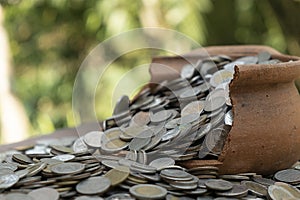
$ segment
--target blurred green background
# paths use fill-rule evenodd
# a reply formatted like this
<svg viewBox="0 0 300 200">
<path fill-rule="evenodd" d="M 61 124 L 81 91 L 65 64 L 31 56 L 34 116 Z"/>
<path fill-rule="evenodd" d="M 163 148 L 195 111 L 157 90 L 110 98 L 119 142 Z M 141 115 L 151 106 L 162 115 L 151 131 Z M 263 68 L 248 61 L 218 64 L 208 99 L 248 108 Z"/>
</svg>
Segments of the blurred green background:
<svg viewBox="0 0 300 200">
<path fill-rule="evenodd" d="M 74 126 L 74 122 L 72 110 L 72 90 L 76 74 L 83 60 L 94 47 L 104 40 L 114 35 L 130 29 L 142 27 L 162 27 L 177 30 L 191 37 L 203 46 L 214 45 L 243 44 L 257 44 L 268 45 L 284 53 L 300 56 L 300 1 L 290 0 L 285 1 L 275 0 L 220 0 L 216 1 L 206 0 L 190 0 L 186 1 L 172 0 L 144 0 L 140 1 L 132 0 L 32 0 L 0 0 L 4 18 L 3 25 L 8 36 L 10 48 L 11 60 L 10 91 L 20 103 L 20 108 L 25 114 L 22 120 L 26 123 L 25 137 L 44 133 L 48 133 L 60 128 Z M 109 74 L 104 81 L 107 86 L 103 89 L 97 99 L 96 103 L 103 106 L 97 110 L 97 115 L 100 120 L 111 115 L 111 106 L 107 106 L 107 101 L 111 96 L 112 84 L 129 69 L 134 66 L 141 64 L 140 60 L 146 59 L 132 53 L 114 64 Z M 3 139 L 5 134 L 14 134 L 2 132 L 8 111 L 1 110 L 2 143 L 11 142 L 11 140 Z"/>
</svg>

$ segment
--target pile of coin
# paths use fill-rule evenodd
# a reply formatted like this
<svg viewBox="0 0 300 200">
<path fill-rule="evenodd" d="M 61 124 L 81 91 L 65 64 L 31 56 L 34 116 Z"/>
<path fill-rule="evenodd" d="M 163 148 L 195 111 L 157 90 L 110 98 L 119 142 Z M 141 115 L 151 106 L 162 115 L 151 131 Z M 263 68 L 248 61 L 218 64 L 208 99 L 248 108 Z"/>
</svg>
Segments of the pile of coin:
<svg viewBox="0 0 300 200">
<path fill-rule="evenodd" d="M 249 173 L 230 175 L 219 175 L 217 166 L 202 166 L 186 169 L 178 164 L 194 159 L 218 159 L 233 122 L 233 115 L 228 86 L 233 76 L 234 66 L 245 64 L 278 63 L 268 53 L 263 52 L 256 56 L 242 57 L 234 60 L 224 55 L 216 56 L 199 61 L 195 68 L 191 65 L 183 66 L 180 78 L 158 84 L 153 90 L 146 88 L 131 102 L 127 96 L 122 96 L 116 105 L 112 117 L 103 122 L 103 130 L 96 130 L 76 138 L 65 138 L 37 141 L 34 146 L 25 146 L 0 154 L 0 199 L 27 199 L 32 200 L 43 199 L 48 200 L 67 199 L 86 200 L 157 199 L 251 199 L 300 199 L 300 162 L 290 169 L 282 170 L 272 176 L 264 177 L 255 173 Z"/>
</svg>

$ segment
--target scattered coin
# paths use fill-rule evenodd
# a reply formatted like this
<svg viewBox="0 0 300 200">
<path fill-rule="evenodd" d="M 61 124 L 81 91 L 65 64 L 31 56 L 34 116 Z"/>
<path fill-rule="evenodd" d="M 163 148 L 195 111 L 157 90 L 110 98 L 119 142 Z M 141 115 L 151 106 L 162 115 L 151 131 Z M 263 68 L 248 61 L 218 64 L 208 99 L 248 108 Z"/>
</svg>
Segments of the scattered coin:
<svg viewBox="0 0 300 200">
<path fill-rule="evenodd" d="M 102 194 L 108 190 L 111 185 L 111 181 L 108 178 L 104 177 L 91 177 L 82 181 L 76 185 L 76 191 L 81 194 L 91 195 L 98 194 Z"/>
<path fill-rule="evenodd" d="M 42 187 L 44 188 L 41 188 L 33 190 L 27 194 L 30 196 L 35 200 L 42 200 L 40 199 L 47 200 L 58 200 L 59 198 L 59 194 L 55 189 L 47 187 Z"/>
<path fill-rule="evenodd" d="M 275 177 L 275 179 L 279 181 L 293 184 L 297 184 L 300 183 L 300 172 L 299 170 L 291 169 L 285 169 L 287 170 L 282 170 L 276 173 L 274 177 Z"/>
<path fill-rule="evenodd" d="M 136 185 L 130 188 L 130 193 L 135 197 L 138 199 L 143 200 L 147 199 L 149 200 L 153 200 L 164 199 L 167 194 L 167 190 L 164 188 L 156 185 L 150 184 L 138 184 L 140 185 Z"/>
<path fill-rule="evenodd" d="M 206 187 L 213 190 L 220 191 L 226 191 L 232 189 L 233 187 L 232 183 L 231 183 L 228 181 L 223 180 L 219 179 L 210 179 L 212 180 L 207 180 L 205 183 Z"/>
<path fill-rule="evenodd" d="M 54 165 L 51 167 L 51 171 L 57 174 L 74 174 L 82 172 L 85 168 L 84 164 L 73 162 L 69 162 L 67 163 L 62 163 Z"/>
</svg>

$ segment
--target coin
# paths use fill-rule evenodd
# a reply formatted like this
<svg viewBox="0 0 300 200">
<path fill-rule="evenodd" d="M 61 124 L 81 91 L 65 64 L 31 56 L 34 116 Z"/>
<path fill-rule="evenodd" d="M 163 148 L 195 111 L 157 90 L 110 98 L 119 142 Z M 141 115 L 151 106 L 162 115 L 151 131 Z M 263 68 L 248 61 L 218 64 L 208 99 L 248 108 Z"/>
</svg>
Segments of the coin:
<svg viewBox="0 0 300 200">
<path fill-rule="evenodd" d="M 83 140 L 83 137 L 81 137 L 77 139 L 76 140 L 73 144 L 72 149 L 75 153 L 84 152 L 88 151 L 88 147 L 87 146 Z"/>
<path fill-rule="evenodd" d="M 247 196 L 248 192 L 248 188 L 244 185 L 233 185 L 231 190 L 220 192 L 216 192 L 217 195 L 225 197 L 240 197 Z"/>
<path fill-rule="evenodd" d="M 30 196 L 26 194 L 20 193 L 11 193 L 6 195 L 5 195 L 4 199 L 7 200 L 33 200 L 35 199 Z"/>
<path fill-rule="evenodd" d="M 216 110 L 220 108 L 224 105 L 225 105 L 226 101 L 225 97 L 217 97 L 213 99 L 211 99 L 205 102 L 205 105 L 204 110 L 208 112 L 211 112 Z"/>
<path fill-rule="evenodd" d="M 158 170 L 168 166 L 171 166 L 175 164 L 175 163 L 174 159 L 167 157 L 162 157 L 164 158 L 159 158 L 154 160 L 149 163 L 150 166 L 154 167 Z"/>
<path fill-rule="evenodd" d="M 167 190 L 164 188 L 156 185 L 150 184 L 141 184 L 137 185 L 130 187 L 130 194 L 137 198 L 137 199 L 144 200 L 153 200 L 164 199 L 167 194 Z"/>
<path fill-rule="evenodd" d="M 62 155 L 58 155 L 51 158 L 52 159 L 58 160 L 63 162 L 70 161 L 75 158 L 75 156 L 70 154 L 60 154 Z"/>
<path fill-rule="evenodd" d="M 42 200 L 40 199 L 47 200 L 58 200 L 59 198 L 59 194 L 55 189 L 47 187 L 42 187 L 44 188 L 41 188 L 33 190 L 27 194 L 30 196 L 34 199 L 37 200 Z"/>
<path fill-rule="evenodd" d="M 103 132 L 99 131 L 92 131 L 90 132 L 85 135 L 84 135 L 83 139 L 86 145 L 87 145 L 92 148 L 99 148 L 101 147 L 101 143 L 103 134 Z"/>
<path fill-rule="evenodd" d="M 81 194 L 91 195 L 96 194 L 102 194 L 106 192 L 109 188 L 111 185 L 111 183 L 109 179 L 105 177 L 101 176 L 97 176 L 99 177 L 91 177 L 82 181 L 76 185 L 76 191 Z"/>
<path fill-rule="evenodd" d="M 249 190 L 252 193 L 257 196 L 262 197 L 267 196 L 268 192 L 268 191 L 267 187 L 258 183 L 251 181 L 243 181 L 242 184 L 246 185 L 246 186 Z"/>
<path fill-rule="evenodd" d="M 300 172 L 299 170 L 291 169 L 285 169 L 287 170 L 282 170 L 277 172 L 274 177 L 275 177 L 275 179 L 282 182 L 296 184 L 300 183 Z"/>
<path fill-rule="evenodd" d="M 0 189 L 4 189 L 9 188 L 18 182 L 19 178 L 19 176 L 16 176 L 18 175 L 11 173 L 13 174 L 4 174 L 0 175 Z"/>
<path fill-rule="evenodd" d="M 103 140 L 102 142 L 101 149 L 106 152 L 109 153 L 113 153 L 118 152 L 128 147 L 128 142 L 126 142 L 118 138 L 114 138 L 112 139 Z"/>
<path fill-rule="evenodd" d="M 272 200 L 291 199 L 295 200 L 300 198 L 300 191 L 295 188 L 290 187 L 288 190 L 287 186 L 288 187 L 290 186 L 276 185 L 272 185 L 268 187 L 268 193 L 270 197 Z"/>
<path fill-rule="evenodd" d="M 212 180 L 207 180 L 205 183 L 206 187 L 213 190 L 220 191 L 225 191 L 229 190 L 233 188 L 233 185 L 228 181 L 223 180 L 219 179 L 210 179 Z"/>
<path fill-rule="evenodd" d="M 51 167 L 51 171 L 54 173 L 59 174 L 74 174 L 82 172 L 85 168 L 84 164 L 73 162 L 70 162 L 66 163 L 62 163 L 54 165 Z"/>
<path fill-rule="evenodd" d="M 116 115 L 129 111 L 130 100 L 129 100 L 128 96 L 124 95 L 122 96 L 121 96 L 117 102 L 113 112 L 113 115 Z"/>
<path fill-rule="evenodd" d="M 117 166 L 116 168 L 112 169 L 105 174 L 104 177 L 108 178 L 110 181 L 112 186 L 115 186 L 120 184 L 121 183 L 126 180 L 129 175 L 130 169 L 129 171 L 129 167 L 123 166 Z"/>
<path fill-rule="evenodd" d="M 221 152 L 223 148 L 224 143 L 225 143 L 224 139 L 226 138 L 226 132 L 225 130 L 221 128 L 216 128 L 218 129 L 213 129 L 205 138 L 205 143 L 208 150 L 215 153 L 221 153 Z"/>
<path fill-rule="evenodd" d="M 151 142 L 151 138 L 149 137 L 147 138 L 134 138 L 129 144 L 129 149 L 132 150 L 140 150 Z"/>
<path fill-rule="evenodd" d="M 214 86 L 212 87 L 217 87 L 219 85 L 223 83 L 227 83 L 231 81 L 233 77 L 233 73 L 232 72 L 225 69 L 224 70 L 220 70 L 213 74 L 212 78 L 210 80 L 210 85 Z"/>
</svg>

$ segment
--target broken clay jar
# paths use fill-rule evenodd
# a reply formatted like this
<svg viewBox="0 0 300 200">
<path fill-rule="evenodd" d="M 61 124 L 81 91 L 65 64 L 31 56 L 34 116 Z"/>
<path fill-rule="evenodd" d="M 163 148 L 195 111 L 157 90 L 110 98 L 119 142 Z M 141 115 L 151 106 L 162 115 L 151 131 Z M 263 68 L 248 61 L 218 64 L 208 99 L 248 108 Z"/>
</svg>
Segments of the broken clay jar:
<svg viewBox="0 0 300 200">
<path fill-rule="evenodd" d="M 171 79 L 179 76 L 181 68 L 187 63 L 191 63 L 195 64 L 198 60 L 204 57 L 223 54 L 232 57 L 233 59 L 244 56 L 256 55 L 260 52 L 267 51 L 272 54 L 272 58 L 281 60 L 283 63 L 273 64 L 257 64 L 236 66 L 234 77 L 230 84 L 230 95 L 233 106 L 234 120 L 232 128 L 227 138 L 225 145 L 221 154 L 217 160 L 193 160 L 181 164 L 188 168 L 198 166 L 209 165 L 218 166 L 220 170 L 220 174 L 233 174 L 247 172 L 254 172 L 262 174 L 270 174 L 276 171 L 289 167 L 300 159 L 300 97 L 294 83 L 295 78 L 300 77 L 300 57 L 284 55 L 269 47 L 263 46 L 217 46 L 195 50 L 182 56 L 154 58 L 150 67 L 151 79 L 150 83 L 157 83 L 167 79 Z M 166 68 L 161 66 L 169 66 Z"/>
</svg>

